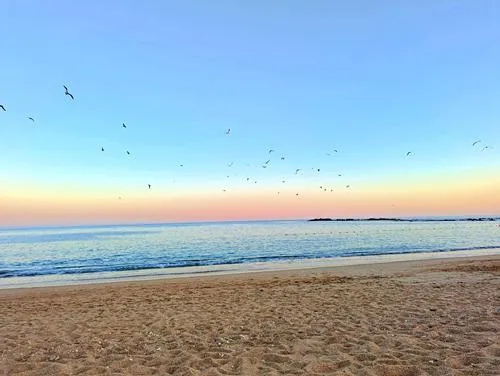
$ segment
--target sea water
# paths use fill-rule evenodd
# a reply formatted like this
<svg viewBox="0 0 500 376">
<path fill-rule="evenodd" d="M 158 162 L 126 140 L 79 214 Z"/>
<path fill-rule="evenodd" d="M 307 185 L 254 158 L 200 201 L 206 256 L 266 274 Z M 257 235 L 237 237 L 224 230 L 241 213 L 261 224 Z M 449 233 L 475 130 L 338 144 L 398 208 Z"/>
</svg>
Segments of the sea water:
<svg viewBox="0 0 500 376">
<path fill-rule="evenodd" d="M 393 221 L 318 222 L 298 221 L 261 221 L 256 222 L 189 223 L 137 225 L 0 229 L 0 287 L 20 287 L 80 283 L 140 278 L 190 275 L 200 273 L 212 273 L 268 270 L 308 266 L 324 266 L 344 263 L 351 260 L 371 262 L 389 256 L 404 255 L 408 258 L 425 254 L 426 258 L 438 255 L 461 255 L 500 254 L 500 222 L 438 221 L 399 222 Z"/>
</svg>

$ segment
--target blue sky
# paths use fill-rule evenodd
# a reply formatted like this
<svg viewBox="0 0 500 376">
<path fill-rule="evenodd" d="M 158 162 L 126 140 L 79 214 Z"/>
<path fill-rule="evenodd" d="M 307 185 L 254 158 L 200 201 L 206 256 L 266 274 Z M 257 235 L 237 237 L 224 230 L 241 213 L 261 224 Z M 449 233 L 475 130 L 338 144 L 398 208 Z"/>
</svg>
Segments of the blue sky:
<svg viewBox="0 0 500 376">
<path fill-rule="evenodd" d="M 319 168 L 330 178 L 340 172 L 358 181 L 374 176 L 392 178 L 443 172 L 500 168 L 500 2 L 412 1 L 408 2 L 256 1 L 103 1 L 3 1 L 0 22 L 2 39 L 0 101 L 8 110 L 0 113 L 0 173 L 6 183 L 15 186 L 17 180 L 61 184 L 99 184 L 143 187 L 148 181 L 165 187 L 172 183 L 203 189 L 204 185 L 225 186 L 226 175 L 238 176 L 231 184 L 241 184 L 246 175 L 270 184 L 285 177 L 303 183 L 324 179 L 312 173 L 312 168 Z M 261 169 L 271 148 L 276 150 L 269 169 Z M 74 102 L 64 95 L 64 83 L 75 96 Z M 293 173 L 297 167 L 309 172 L 297 178 Z M 477 138 L 483 141 L 477 148 L 470 147 Z M 493 147 L 481 153 L 484 144 Z M 325 155 L 337 148 L 340 153 Z M 412 158 L 404 158 L 411 149 Z M 35 117 L 34 125 L 27 117 Z"/>
</svg>

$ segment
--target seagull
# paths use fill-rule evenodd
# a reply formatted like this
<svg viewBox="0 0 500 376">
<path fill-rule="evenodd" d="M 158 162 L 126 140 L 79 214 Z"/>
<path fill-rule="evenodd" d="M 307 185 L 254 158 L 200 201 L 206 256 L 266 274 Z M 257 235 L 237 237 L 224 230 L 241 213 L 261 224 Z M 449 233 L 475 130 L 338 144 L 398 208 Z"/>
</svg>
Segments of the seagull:
<svg viewBox="0 0 500 376">
<path fill-rule="evenodd" d="M 6 111 L 5 107 L 3 107 L 5 106 L 0 104 L 0 108 L 4 111 Z"/>
<path fill-rule="evenodd" d="M 65 90 L 65 95 L 67 95 L 71 97 L 71 99 L 75 100 L 74 99 L 74 96 L 69 92 L 68 88 L 64 85 L 63 86 Z"/>
<path fill-rule="evenodd" d="M 276 150 L 273 149 L 271 149 L 267 152 L 270 154 Z"/>
<path fill-rule="evenodd" d="M 104 152 L 104 148 L 102 146 L 101 151 Z"/>
<path fill-rule="evenodd" d="M 269 164 L 270 160 L 267 160 L 265 163 L 265 165 Z"/>
<path fill-rule="evenodd" d="M 285 157 L 283 156 L 282 155 L 281 160 L 285 160 Z"/>
<path fill-rule="evenodd" d="M 487 145 L 483 147 L 482 150 L 483 151 L 490 148 L 491 147 Z"/>
<path fill-rule="evenodd" d="M 248 177 L 246 179 L 248 182 L 250 178 Z"/>
<path fill-rule="evenodd" d="M 226 135 L 229 135 L 231 130 L 230 128 L 226 130 L 228 131 L 225 132 Z"/>
<path fill-rule="evenodd" d="M 148 184 L 148 189 L 151 189 L 151 184 Z"/>
<path fill-rule="evenodd" d="M 128 150 L 126 151 L 127 155 L 130 155 L 130 152 Z"/>
<path fill-rule="evenodd" d="M 295 174 L 299 174 L 297 173 L 302 169 L 296 169 Z"/>
<path fill-rule="evenodd" d="M 406 155 L 407 157 L 411 155 L 413 153 L 410 151 L 406 153 Z"/>
<path fill-rule="evenodd" d="M 478 140 L 474 142 L 473 141 L 472 146 L 474 146 L 482 141 L 480 140 Z"/>
<path fill-rule="evenodd" d="M 282 179 L 282 183 L 285 183 L 287 181 L 283 180 Z"/>
<path fill-rule="evenodd" d="M 34 118 L 30 117 L 27 118 L 33 122 L 35 121 Z"/>
<path fill-rule="evenodd" d="M 127 128 L 125 124 L 126 123 L 122 123 L 122 127 L 125 128 Z"/>
<path fill-rule="evenodd" d="M 346 185 L 346 188 L 350 188 L 350 185 Z"/>
</svg>

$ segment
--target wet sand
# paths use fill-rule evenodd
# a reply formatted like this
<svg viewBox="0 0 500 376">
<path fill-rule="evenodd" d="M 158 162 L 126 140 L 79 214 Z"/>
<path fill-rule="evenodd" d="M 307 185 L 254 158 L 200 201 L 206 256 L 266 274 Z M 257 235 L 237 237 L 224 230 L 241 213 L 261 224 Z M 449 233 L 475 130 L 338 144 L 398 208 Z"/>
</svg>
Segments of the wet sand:
<svg viewBox="0 0 500 376">
<path fill-rule="evenodd" d="M 0 290 L 0 375 L 374 375 L 378 376 L 455 375 L 500 375 L 500 255 L 484 257 L 400 262 L 290 271 L 77 286 L 8 290 Z"/>
</svg>

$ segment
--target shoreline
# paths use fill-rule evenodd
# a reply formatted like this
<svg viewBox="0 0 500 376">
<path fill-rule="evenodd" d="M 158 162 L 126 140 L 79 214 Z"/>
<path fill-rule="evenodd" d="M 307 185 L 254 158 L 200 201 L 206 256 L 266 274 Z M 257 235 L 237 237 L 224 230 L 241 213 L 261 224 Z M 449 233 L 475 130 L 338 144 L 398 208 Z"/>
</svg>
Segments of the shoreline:
<svg viewBox="0 0 500 376">
<path fill-rule="evenodd" d="M 455 251 L 445 252 L 427 252 L 366 256 L 357 256 L 330 258 L 306 259 L 296 261 L 251 263 L 245 264 L 227 264 L 212 266 L 189 267 L 154 269 L 146 269 L 130 271 L 93 273 L 70 275 L 50 275 L 41 277 L 17 277 L 0 279 L 0 294 L 6 290 L 45 289 L 71 287 L 80 287 L 96 285 L 108 285 L 155 281 L 172 281 L 224 277 L 232 277 L 251 278 L 260 274 L 278 274 L 290 272 L 330 272 L 339 271 L 343 268 L 367 268 L 374 265 L 378 265 L 378 269 L 382 269 L 384 264 L 401 263 L 430 263 L 437 261 L 479 260 L 486 258 L 500 258 L 500 248 L 492 248 L 488 249 Z M 8 283 L 15 279 L 14 283 Z"/>
</svg>

